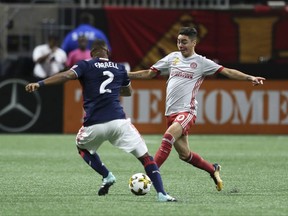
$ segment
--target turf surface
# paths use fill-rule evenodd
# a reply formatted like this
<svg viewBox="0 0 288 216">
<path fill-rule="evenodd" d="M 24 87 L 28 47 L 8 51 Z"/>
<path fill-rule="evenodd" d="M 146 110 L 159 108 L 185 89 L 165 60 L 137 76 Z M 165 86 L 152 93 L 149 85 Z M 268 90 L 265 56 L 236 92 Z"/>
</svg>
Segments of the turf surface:
<svg viewBox="0 0 288 216">
<path fill-rule="evenodd" d="M 97 196 L 98 188 L 101 182 L 101 177 L 85 164 L 77 153 L 74 143 L 74 135 L 23 135 L 1 134 L 0 139 L 0 216 L 7 216 L 25 215 L 30 216 L 52 216 L 71 215 L 88 216 L 92 215 L 103 216 L 161 215 L 165 216 L 186 215 L 225 215 L 229 216 L 246 215 L 288 215 L 288 161 L 288 136 L 228 136 L 213 135 L 203 136 L 195 135 L 190 137 L 190 148 L 211 162 L 219 162 L 222 166 L 221 176 L 224 182 L 224 191 L 218 192 L 215 188 L 213 181 L 206 172 L 194 168 L 178 159 L 175 149 L 161 168 L 161 172 L 166 190 L 178 199 L 178 203 L 157 203 L 154 189 L 145 196 L 137 197 L 128 190 L 128 179 L 132 174 L 143 171 L 141 164 L 131 155 L 123 152 L 106 143 L 99 149 L 101 159 L 117 178 L 116 184 L 111 187 L 109 195 L 102 197 Z M 160 135 L 144 135 L 150 152 L 154 155 L 161 139 Z"/>
</svg>

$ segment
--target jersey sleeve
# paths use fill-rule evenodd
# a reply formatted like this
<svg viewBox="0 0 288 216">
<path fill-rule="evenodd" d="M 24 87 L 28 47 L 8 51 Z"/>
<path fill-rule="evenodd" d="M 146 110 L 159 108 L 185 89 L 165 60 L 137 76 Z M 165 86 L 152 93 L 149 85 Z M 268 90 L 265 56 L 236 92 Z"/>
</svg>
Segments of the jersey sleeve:
<svg viewBox="0 0 288 216">
<path fill-rule="evenodd" d="M 73 68 L 69 69 L 72 70 L 77 76 L 79 79 L 83 74 L 84 72 L 86 67 L 87 67 L 86 61 L 84 59 L 83 61 L 79 61 L 78 63 L 71 67 Z"/>
<path fill-rule="evenodd" d="M 152 65 L 150 69 L 153 71 L 154 71 L 162 75 L 168 75 L 169 73 L 170 64 L 169 61 L 169 55 L 166 56 L 158 61 L 153 65 Z"/>
<path fill-rule="evenodd" d="M 204 75 L 207 76 L 212 75 L 219 72 L 223 69 L 223 66 L 220 65 L 211 60 L 204 57 L 203 58 L 203 67 Z"/>
<path fill-rule="evenodd" d="M 123 88 L 125 86 L 129 86 L 131 81 L 130 80 L 128 76 L 128 74 L 126 70 L 124 65 L 121 66 L 123 66 L 122 69 L 124 72 L 124 78 L 122 84 Z"/>
</svg>

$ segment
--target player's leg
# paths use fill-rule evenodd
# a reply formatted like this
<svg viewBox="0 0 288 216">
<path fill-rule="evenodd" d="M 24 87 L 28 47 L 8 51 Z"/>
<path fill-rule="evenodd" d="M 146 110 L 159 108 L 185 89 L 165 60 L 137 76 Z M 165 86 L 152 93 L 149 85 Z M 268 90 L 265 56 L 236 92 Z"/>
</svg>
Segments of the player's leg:
<svg viewBox="0 0 288 216">
<path fill-rule="evenodd" d="M 78 151 L 81 156 L 86 163 L 94 170 L 99 174 L 102 176 L 102 184 L 98 192 L 99 196 L 103 195 L 108 194 L 109 188 L 111 186 L 115 183 L 116 179 L 114 175 L 107 168 L 101 160 L 99 156 L 96 152 L 96 151 L 100 146 L 102 144 L 103 140 L 99 138 L 99 135 L 101 131 L 99 128 L 105 128 L 104 126 L 96 125 L 92 125 L 94 126 L 86 127 L 82 127 L 79 131 L 76 138 L 76 143 Z M 97 134 L 94 132 L 97 131 Z"/>
<path fill-rule="evenodd" d="M 84 149 L 82 149 L 77 146 L 78 152 L 85 162 L 94 170 L 104 178 L 108 176 L 109 172 L 109 171 L 101 160 L 98 154 L 96 153 L 91 154 L 88 150 Z"/>
<path fill-rule="evenodd" d="M 185 112 L 181 113 L 177 113 L 177 114 L 166 117 L 167 124 L 168 128 L 163 137 L 162 140 L 161 144 L 158 150 L 155 155 L 155 160 L 159 168 L 161 167 L 161 166 L 165 161 L 168 157 L 172 149 L 172 147 L 175 141 L 179 139 L 182 135 L 183 134 L 187 133 L 187 129 L 189 129 L 191 125 L 195 122 L 195 116 L 188 112 Z"/>
<path fill-rule="evenodd" d="M 177 122 L 174 122 L 166 131 L 162 138 L 162 141 L 160 146 L 156 153 L 154 158 L 159 168 L 160 168 L 163 163 L 164 163 L 170 154 L 171 151 L 174 143 L 181 135 L 182 133 L 182 129 L 181 125 Z"/>
<path fill-rule="evenodd" d="M 209 173 L 213 173 L 214 171 L 214 169 L 213 164 L 212 164 L 205 160 L 198 154 L 190 150 L 188 140 L 188 135 L 187 135 L 179 138 L 174 144 L 174 146 L 178 154 L 180 159 L 198 168 L 206 171 Z"/>
<path fill-rule="evenodd" d="M 216 189 L 219 191 L 223 189 L 223 185 L 222 181 L 220 177 L 220 165 L 217 164 L 213 164 L 205 160 L 198 154 L 190 150 L 188 140 L 188 135 L 179 138 L 174 144 L 174 146 L 178 154 L 180 159 L 200 169 L 207 171 L 210 175 L 216 185 Z"/>
<path fill-rule="evenodd" d="M 121 120 L 113 121 L 113 126 L 118 125 L 118 137 L 111 137 L 109 140 L 113 145 L 124 151 L 128 153 L 132 153 L 135 157 L 139 159 L 143 165 L 146 173 L 149 177 L 153 183 L 154 188 L 156 189 L 159 201 L 176 201 L 176 199 L 168 195 L 163 188 L 163 184 L 161 176 L 158 167 L 153 158 L 153 157 L 148 154 L 148 149 L 144 141 L 139 133 L 135 127 L 131 124 L 130 120 Z"/>
<path fill-rule="evenodd" d="M 212 164 L 205 160 L 198 154 L 194 152 L 191 151 L 189 147 L 188 136 L 188 132 L 192 125 L 195 124 L 196 118 L 197 117 L 189 113 L 179 113 L 175 116 L 172 116 L 167 119 L 171 121 L 173 120 L 173 125 L 171 126 L 175 125 L 175 122 L 179 124 L 178 125 L 176 124 L 178 126 L 177 130 L 171 130 L 170 133 L 175 136 L 174 137 L 175 139 L 174 146 L 177 152 L 178 152 L 179 158 L 188 163 L 200 169 L 204 170 L 208 172 L 215 183 L 218 191 L 222 190 L 223 186 L 222 179 L 221 181 L 220 174 L 220 165 L 216 164 Z M 179 136 L 179 131 L 181 131 L 181 133 Z M 156 161 L 158 165 L 158 161 L 156 160 Z"/>
<path fill-rule="evenodd" d="M 152 156 L 151 156 L 146 152 L 143 156 L 139 157 L 136 156 L 139 155 L 143 148 L 140 147 L 131 152 L 135 157 L 137 157 L 144 167 L 146 173 L 149 177 L 153 183 L 153 185 L 156 191 L 157 191 L 158 199 L 160 201 L 176 201 L 176 199 L 167 194 L 164 189 L 161 175 L 158 167 Z M 146 144 L 142 144 L 145 145 L 146 147 Z"/>
</svg>

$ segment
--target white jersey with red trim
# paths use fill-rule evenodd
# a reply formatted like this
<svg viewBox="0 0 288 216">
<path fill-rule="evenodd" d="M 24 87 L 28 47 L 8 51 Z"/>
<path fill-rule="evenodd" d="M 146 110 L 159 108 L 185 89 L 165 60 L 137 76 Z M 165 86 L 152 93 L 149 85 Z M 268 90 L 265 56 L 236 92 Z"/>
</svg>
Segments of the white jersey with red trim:
<svg viewBox="0 0 288 216">
<path fill-rule="evenodd" d="M 222 66 L 203 56 L 199 55 L 195 53 L 190 57 L 186 58 L 179 52 L 173 52 L 161 59 L 152 66 L 150 69 L 160 71 L 160 75 L 169 75 L 169 78 L 167 82 L 166 97 L 166 103 L 165 116 L 181 112 L 189 112 L 196 116 L 197 113 L 197 106 L 196 95 L 198 91 L 201 84 L 206 76 L 215 74 L 216 72 L 220 72 L 223 68 Z"/>
</svg>

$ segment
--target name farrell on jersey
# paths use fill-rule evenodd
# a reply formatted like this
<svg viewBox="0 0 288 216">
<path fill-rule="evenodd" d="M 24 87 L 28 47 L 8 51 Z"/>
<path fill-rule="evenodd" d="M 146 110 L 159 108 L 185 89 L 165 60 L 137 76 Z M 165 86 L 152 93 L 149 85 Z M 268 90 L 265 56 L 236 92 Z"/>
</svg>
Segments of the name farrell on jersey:
<svg viewBox="0 0 288 216">
<path fill-rule="evenodd" d="M 109 68 L 113 67 L 114 68 L 119 69 L 117 63 L 111 62 L 97 62 L 93 65 L 95 65 L 95 67 L 100 68 Z"/>
</svg>

